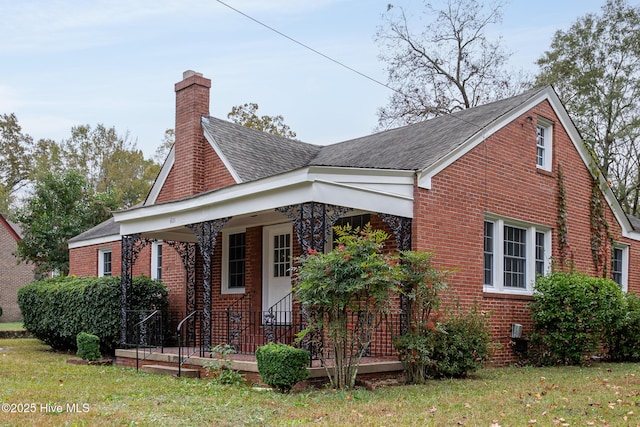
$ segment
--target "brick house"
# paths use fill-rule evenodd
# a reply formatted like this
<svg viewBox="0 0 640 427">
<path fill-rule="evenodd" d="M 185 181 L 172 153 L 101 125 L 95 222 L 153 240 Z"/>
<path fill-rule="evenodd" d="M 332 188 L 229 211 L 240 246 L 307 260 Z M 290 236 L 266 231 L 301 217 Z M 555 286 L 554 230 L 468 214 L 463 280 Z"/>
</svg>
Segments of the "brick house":
<svg viewBox="0 0 640 427">
<path fill-rule="evenodd" d="M 290 313 L 275 321 L 276 325 L 292 324 L 297 315 L 295 302 L 291 301 L 290 257 L 305 253 L 308 248 L 322 250 L 330 246 L 332 225 L 343 222 L 370 223 L 394 236 L 387 247 L 433 251 L 436 266 L 457 271 L 448 281 L 464 304 L 480 303 L 484 310 L 491 310 L 491 327 L 495 340 L 502 345 L 493 358 L 496 365 L 516 360 L 510 344 L 511 323 L 523 324 L 525 336 L 532 329 L 528 311 L 535 275 L 572 265 L 582 273 L 612 276 L 624 290 L 640 291 L 640 275 L 632 266 L 639 264 L 640 223 L 625 215 L 606 182 L 593 172 L 590 154 L 552 87 L 539 88 L 507 99 L 411 125 L 331 145 L 318 146 L 266 134 L 209 116 L 210 80 L 190 70 L 176 86 L 176 142 L 143 205 L 114 214 L 115 220 L 70 241 L 70 274 L 82 275 L 123 274 L 123 330 L 126 324 L 126 290 L 134 273 L 161 277 L 170 290 L 172 311 L 202 313 L 201 333 L 207 345 L 238 338 L 244 328 L 229 329 L 229 323 L 236 309 L 260 311 L 252 331 L 273 340 L 273 321 L 264 320 L 273 311 Z M 595 247 L 593 237 L 606 232 L 591 228 L 594 215 L 606 223 L 613 243 Z M 387 334 L 376 348 L 390 351 Z M 600 201 L 600 211 L 592 210 L 592 201 Z M 226 314 L 226 327 L 216 319 Z"/>
<path fill-rule="evenodd" d="M 0 215 L 0 306 L 3 311 L 0 322 L 13 322 L 20 321 L 22 317 L 17 301 L 17 295 L 19 288 L 31 282 L 35 279 L 35 273 L 34 266 L 23 262 L 18 263 L 18 260 L 14 254 L 17 249 L 17 242 L 22 238 L 21 231 L 19 226 Z"/>
</svg>

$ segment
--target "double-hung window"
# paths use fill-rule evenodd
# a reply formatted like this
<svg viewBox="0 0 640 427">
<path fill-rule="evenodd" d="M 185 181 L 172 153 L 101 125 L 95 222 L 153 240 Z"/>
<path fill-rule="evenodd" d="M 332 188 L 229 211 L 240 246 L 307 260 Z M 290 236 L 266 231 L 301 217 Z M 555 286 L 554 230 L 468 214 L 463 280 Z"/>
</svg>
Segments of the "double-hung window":
<svg viewBox="0 0 640 427">
<path fill-rule="evenodd" d="M 544 275 L 548 270 L 551 251 L 551 228 L 497 217 L 488 217 L 484 223 L 484 292 L 500 292 L 522 294 L 531 294 L 537 275 Z"/>
<path fill-rule="evenodd" d="M 223 245 L 222 292 L 227 294 L 236 293 L 244 293 L 246 276 L 245 270 L 246 260 L 246 230 L 239 230 L 223 231 Z"/>
<path fill-rule="evenodd" d="M 108 276 L 112 276 L 112 254 L 111 249 L 102 249 L 98 251 L 98 277 Z"/>
<path fill-rule="evenodd" d="M 629 247 L 623 244 L 615 243 L 612 249 L 612 266 L 611 264 L 612 279 L 620 286 L 623 291 L 627 291 L 628 287 L 628 255 Z"/>
<path fill-rule="evenodd" d="M 537 148 L 536 163 L 537 167 L 543 170 L 550 171 L 552 170 L 552 133 L 553 128 L 551 122 L 542 118 L 538 118 L 536 129 L 537 134 L 536 141 L 536 150 Z"/>
</svg>

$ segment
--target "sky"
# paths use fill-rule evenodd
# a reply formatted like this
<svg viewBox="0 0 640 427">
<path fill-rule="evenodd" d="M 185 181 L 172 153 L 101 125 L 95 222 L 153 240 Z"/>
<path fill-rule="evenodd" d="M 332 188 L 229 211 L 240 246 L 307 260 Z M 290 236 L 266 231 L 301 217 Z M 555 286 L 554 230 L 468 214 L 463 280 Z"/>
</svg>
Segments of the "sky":
<svg viewBox="0 0 640 427">
<path fill-rule="evenodd" d="M 210 115 L 225 119 L 232 107 L 250 102 L 259 104 L 258 114 L 281 115 L 300 140 L 315 144 L 335 143 L 372 133 L 377 125 L 377 110 L 388 102 L 391 93 L 389 89 L 342 67 L 245 17 L 216 0 L 0 0 L 0 114 L 15 113 L 23 131 L 35 139 L 48 138 L 58 141 L 69 137 L 72 126 L 103 124 L 125 134 L 150 158 L 163 140 L 165 130 L 175 126 L 175 83 L 181 80 L 183 71 L 196 70 L 212 80 Z M 310 47 L 380 82 L 386 82 L 386 64 L 379 60 L 380 49 L 374 38 L 389 3 L 406 8 L 408 15 L 418 16 L 426 10 L 420 0 L 223 0 L 226 4 Z M 554 32 L 565 29 L 586 13 L 598 13 L 606 0 L 510 0 L 504 8 L 502 23 L 489 28 L 493 36 L 503 36 L 503 45 L 512 54 L 509 67 L 514 70 L 536 71 L 535 61 L 549 48 Z"/>
</svg>

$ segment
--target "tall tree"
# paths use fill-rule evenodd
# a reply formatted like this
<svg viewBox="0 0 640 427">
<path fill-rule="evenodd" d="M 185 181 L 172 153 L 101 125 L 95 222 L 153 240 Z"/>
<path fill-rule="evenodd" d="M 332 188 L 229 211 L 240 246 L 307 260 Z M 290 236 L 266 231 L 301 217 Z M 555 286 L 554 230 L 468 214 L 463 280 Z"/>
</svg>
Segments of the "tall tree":
<svg viewBox="0 0 640 427">
<path fill-rule="evenodd" d="M 489 25 L 501 22 L 503 2 L 497 2 L 485 8 L 485 3 L 478 0 L 446 0 L 440 9 L 434 8 L 430 3 L 426 3 L 426 25 L 411 21 L 403 8 L 389 4 L 384 19 L 384 24 L 378 28 L 376 39 L 381 49 L 380 59 L 387 63 L 388 85 L 395 90 L 386 106 L 378 110 L 379 128 L 386 128 L 418 122 L 433 117 L 476 106 L 521 91 L 524 79 L 521 73 L 518 78 L 505 70 L 509 56 L 501 46 L 501 39 L 491 40 L 485 35 Z"/>
<path fill-rule="evenodd" d="M 13 114 L 0 114 L 0 213 L 7 214 L 16 192 L 25 186 L 28 182 L 31 166 L 31 160 L 30 153 L 33 143 L 31 136 L 22 132 L 22 129 L 18 122 L 17 117 Z"/>
<path fill-rule="evenodd" d="M 244 103 L 246 104 L 232 107 L 231 113 L 228 113 L 227 118 L 231 119 L 234 123 L 272 134 L 292 139 L 296 138 L 296 133 L 290 129 L 290 127 L 284 123 L 283 115 L 271 116 L 264 115 L 260 117 L 257 112 L 259 108 L 258 104 L 254 103 Z"/>
<path fill-rule="evenodd" d="M 142 200 L 147 194 L 155 177 L 159 171 L 160 166 L 151 160 L 145 160 L 141 151 L 136 148 L 136 144 L 130 141 L 128 133 L 123 136 L 119 135 L 114 127 L 108 128 L 99 123 L 94 129 L 89 125 L 76 126 L 71 129 L 71 138 L 64 140 L 61 144 L 61 155 L 66 167 L 77 169 L 87 177 L 88 182 L 96 192 L 110 193 L 114 196 L 119 208 L 129 207 Z"/>
<path fill-rule="evenodd" d="M 541 70 L 535 79 L 537 85 L 552 84 L 560 96 L 586 143 L 592 151 L 603 174 L 610 180 L 618 198 L 627 212 L 636 215 L 640 214 L 640 145 L 640 51 L 640 6 L 630 6 L 626 0 L 608 0 L 602 9 L 602 15 L 588 14 L 580 18 L 566 31 L 557 31 L 549 48 L 537 62 Z"/>
<path fill-rule="evenodd" d="M 117 208 L 113 199 L 106 193 L 96 193 L 86 179 L 78 170 L 69 169 L 61 174 L 50 172 L 43 174 L 35 184 L 33 193 L 17 211 L 16 218 L 22 227 L 23 239 L 18 242 L 17 255 L 21 260 L 35 264 L 37 272 L 41 274 L 51 271 L 57 271 L 62 274 L 67 274 L 69 269 L 69 254 L 67 246 L 68 239 L 94 226 L 108 218 L 112 209 Z"/>
</svg>

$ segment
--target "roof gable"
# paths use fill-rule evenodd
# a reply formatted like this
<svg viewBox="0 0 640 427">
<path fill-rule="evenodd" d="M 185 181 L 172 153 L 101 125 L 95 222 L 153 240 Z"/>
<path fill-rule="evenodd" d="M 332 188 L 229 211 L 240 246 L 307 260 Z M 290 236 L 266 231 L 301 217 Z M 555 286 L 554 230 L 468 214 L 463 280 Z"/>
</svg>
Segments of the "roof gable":
<svg viewBox="0 0 640 427">
<path fill-rule="evenodd" d="M 19 225 L 8 220 L 1 214 L 0 215 L 0 224 L 2 224 L 12 236 L 16 241 L 18 241 L 22 239 L 22 231 Z"/>
</svg>

